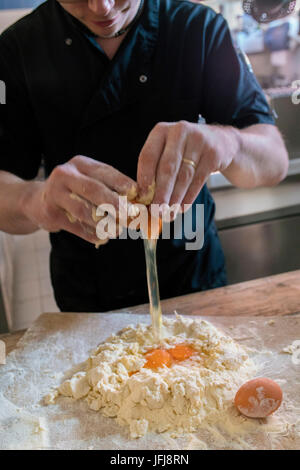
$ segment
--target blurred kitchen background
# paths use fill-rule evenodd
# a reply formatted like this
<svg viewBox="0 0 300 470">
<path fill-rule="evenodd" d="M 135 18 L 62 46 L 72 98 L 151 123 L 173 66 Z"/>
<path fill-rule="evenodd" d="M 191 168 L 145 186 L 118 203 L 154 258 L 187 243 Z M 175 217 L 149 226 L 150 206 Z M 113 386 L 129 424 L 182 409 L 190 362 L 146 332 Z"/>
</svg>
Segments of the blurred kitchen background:
<svg viewBox="0 0 300 470">
<path fill-rule="evenodd" d="M 288 271 L 300 268 L 300 105 L 293 104 L 292 95 L 296 93 L 298 85 L 300 99 L 300 29 L 299 0 L 294 13 L 287 17 L 268 24 L 260 24 L 243 11 L 241 0 L 212 0 L 205 3 L 224 15 L 229 23 L 236 46 L 241 51 L 247 55 L 254 72 L 263 88 L 288 147 L 290 162 L 288 177 L 278 187 L 243 190 L 235 188 L 220 174 L 212 175 L 208 183 L 216 202 L 216 219 L 227 262 L 228 280 L 231 284 Z M 50 248 L 47 232 L 40 231 L 32 235 L 20 236 L 13 236 L 0 233 L 0 333 L 8 329 L 12 331 L 28 327 L 40 313 L 47 311 L 58 311 L 53 295 L 49 274 L 49 254 Z M 0 33 L 8 26 L 43 2 L 38 0 L 0 0 Z"/>
</svg>

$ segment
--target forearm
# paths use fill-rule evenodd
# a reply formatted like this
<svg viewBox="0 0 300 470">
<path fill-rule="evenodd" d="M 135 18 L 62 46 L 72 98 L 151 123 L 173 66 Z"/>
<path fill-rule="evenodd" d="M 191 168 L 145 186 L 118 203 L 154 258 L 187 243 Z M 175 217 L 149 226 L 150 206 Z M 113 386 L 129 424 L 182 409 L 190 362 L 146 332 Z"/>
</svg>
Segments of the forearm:
<svg viewBox="0 0 300 470">
<path fill-rule="evenodd" d="M 261 186 L 273 186 L 279 183 L 286 176 L 288 169 L 288 156 L 286 148 L 282 138 L 276 127 L 268 124 L 259 124 L 240 130 L 231 127 L 225 128 L 229 145 L 227 149 L 231 149 L 230 140 L 234 151 L 234 156 L 232 162 L 226 170 L 222 171 L 223 175 L 234 185 L 241 188 L 251 188 Z"/>
<path fill-rule="evenodd" d="M 42 183 L 31 181 L 25 181 L 10 173 L 4 171 L 0 171 L 0 230 L 12 234 L 26 234 L 31 233 L 37 230 L 38 226 L 31 222 L 26 215 L 25 206 L 28 199 L 35 190 L 37 186 Z"/>
</svg>

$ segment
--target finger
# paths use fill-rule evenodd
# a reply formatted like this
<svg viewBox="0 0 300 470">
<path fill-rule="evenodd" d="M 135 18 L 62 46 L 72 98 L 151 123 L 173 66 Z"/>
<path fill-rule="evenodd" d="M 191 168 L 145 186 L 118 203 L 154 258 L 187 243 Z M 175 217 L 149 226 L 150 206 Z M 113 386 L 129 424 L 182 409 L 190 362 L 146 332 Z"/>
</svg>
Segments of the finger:
<svg viewBox="0 0 300 470">
<path fill-rule="evenodd" d="M 69 192 L 72 192 L 87 200 L 93 205 L 98 206 L 102 204 L 108 205 L 107 211 L 108 210 L 111 205 L 111 211 L 113 215 L 115 211 L 119 211 L 119 202 L 121 205 L 122 201 L 119 198 L 119 194 L 116 192 L 111 190 L 103 183 L 81 173 L 76 170 L 72 169 L 73 170 L 65 174 L 64 181 L 65 186 L 68 188 Z"/>
<path fill-rule="evenodd" d="M 174 204 L 179 204 L 181 203 L 191 184 L 195 175 L 195 169 L 192 165 L 182 162 L 179 170 L 174 188 L 170 200 L 170 207 Z"/>
<path fill-rule="evenodd" d="M 153 204 L 169 204 L 174 187 L 185 149 L 186 133 L 182 123 L 177 123 L 174 125 L 170 126 L 165 147 L 158 164 L 156 179 L 156 186 L 155 195 L 153 200 Z"/>
<path fill-rule="evenodd" d="M 169 124 L 167 123 L 160 123 L 154 127 L 150 133 L 140 153 L 138 160 L 137 172 L 138 194 L 138 201 L 144 204 L 151 203 L 154 195 L 154 188 L 156 177 L 158 163 L 165 146 Z"/>
<path fill-rule="evenodd" d="M 180 167 L 170 200 L 170 205 L 178 204 L 179 205 L 182 201 L 194 179 L 201 156 L 204 150 L 204 142 L 201 134 L 192 132 L 190 132 L 189 136 L 186 140 L 185 151 L 182 157 L 181 165 Z"/>
<path fill-rule="evenodd" d="M 108 243 L 109 239 L 108 237 L 105 241 L 99 240 L 95 243 L 95 247 L 98 249 L 100 246 L 107 244 L 105 243 Z"/>
<path fill-rule="evenodd" d="M 80 172 L 103 183 L 107 186 L 112 190 L 122 195 L 127 195 L 128 199 L 131 200 L 135 199 L 137 195 L 137 183 L 126 175 L 122 173 L 118 170 L 110 165 L 103 162 L 99 162 L 95 160 L 88 157 L 82 156 L 77 156 L 72 159 L 72 161 Z"/>
<path fill-rule="evenodd" d="M 62 230 L 64 230 L 77 236 L 90 243 L 95 244 L 99 242 L 97 237 L 95 227 L 94 229 L 90 226 L 78 221 L 72 222 L 68 219 L 64 210 L 60 208 L 56 208 L 55 213 L 56 225 Z"/>
<path fill-rule="evenodd" d="M 107 214 L 98 221 L 96 227 L 96 234 L 99 240 L 104 241 L 108 238 L 117 238 L 119 235 L 119 225 L 116 220 L 116 219 L 111 217 Z"/>
<path fill-rule="evenodd" d="M 78 220 L 83 222 L 92 227 L 95 228 L 95 224 L 96 220 L 93 219 L 93 210 L 94 206 L 86 199 L 70 191 L 64 183 L 59 183 L 55 180 L 54 184 L 50 187 L 50 191 L 46 191 L 44 194 L 44 198 L 43 202 L 47 202 L 49 206 L 54 205 L 64 210 L 71 223 L 73 223 Z"/>
<path fill-rule="evenodd" d="M 201 163 L 199 162 L 194 178 L 183 199 L 181 203 L 181 207 L 183 211 L 184 209 L 184 205 L 187 204 L 191 204 L 193 203 L 200 192 L 202 188 L 206 182 L 210 174 L 211 173 L 206 171 L 201 168 Z"/>
<path fill-rule="evenodd" d="M 186 143 L 186 147 L 177 176 L 177 177 L 170 200 L 170 205 L 177 204 L 181 203 L 189 188 L 192 183 L 197 171 L 196 169 L 198 165 L 200 158 L 201 152 L 201 148 L 199 148 L 199 143 L 193 139 L 188 139 Z M 194 162 L 196 166 L 196 168 L 191 164 L 183 160 L 188 160 Z"/>
<path fill-rule="evenodd" d="M 75 194 L 70 192 L 66 190 L 62 194 L 59 201 L 60 207 L 64 209 L 70 216 L 70 222 L 72 217 L 73 221 L 78 221 L 86 224 L 95 229 L 96 224 L 92 217 L 93 211 L 93 205 L 88 201 Z"/>
<path fill-rule="evenodd" d="M 59 181 L 59 178 L 53 178 L 49 190 L 42 193 L 42 210 L 43 228 L 50 232 L 56 232 L 62 230 L 67 231 L 91 243 L 98 243 L 99 241 L 96 235 L 96 229 L 95 224 L 87 224 L 79 220 L 70 212 L 63 207 L 62 208 L 64 199 L 68 201 L 66 205 L 70 211 L 69 201 L 76 203 L 81 203 L 87 210 L 88 201 L 85 201 L 77 196 L 77 195 L 72 199 L 70 194 L 63 182 Z M 72 209 L 71 208 L 72 213 L 76 212 Z"/>
<path fill-rule="evenodd" d="M 109 241 L 109 237 L 103 239 L 99 239 L 96 233 L 96 229 L 95 228 L 91 228 L 91 226 L 87 225 L 82 222 L 76 221 L 74 224 L 72 221 L 71 225 L 67 224 L 65 226 L 63 229 L 93 244 L 98 248 L 100 246 L 104 245 Z"/>
<path fill-rule="evenodd" d="M 139 193 L 137 197 L 136 198 L 135 202 L 148 206 L 152 203 L 154 197 L 156 185 L 155 182 L 155 180 L 153 180 L 152 184 L 149 186 L 147 190 L 142 193 Z"/>
</svg>

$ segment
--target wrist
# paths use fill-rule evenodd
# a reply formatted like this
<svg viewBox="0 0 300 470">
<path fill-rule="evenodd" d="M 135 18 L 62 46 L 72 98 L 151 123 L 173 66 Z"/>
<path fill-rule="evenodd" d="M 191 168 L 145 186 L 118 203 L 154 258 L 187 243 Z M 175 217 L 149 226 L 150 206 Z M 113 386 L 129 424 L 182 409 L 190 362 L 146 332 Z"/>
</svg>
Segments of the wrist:
<svg viewBox="0 0 300 470">
<path fill-rule="evenodd" d="M 224 127 L 220 127 L 220 132 L 223 132 L 223 137 L 224 138 L 220 139 L 221 151 L 223 154 L 222 160 L 224 164 L 224 168 L 219 168 L 223 175 L 228 178 L 232 173 L 235 173 L 235 169 L 239 167 L 240 163 L 243 153 L 243 148 L 242 135 L 240 130 L 231 126 Z"/>
<path fill-rule="evenodd" d="M 242 135 L 240 130 L 232 126 L 228 126 L 226 129 L 227 134 L 229 142 L 229 147 L 231 150 L 232 161 L 231 164 L 232 164 L 236 163 L 239 157 L 242 153 L 243 144 L 242 143 Z"/>
<path fill-rule="evenodd" d="M 34 215 L 36 211 L 34 209 L 36 206 L 36 200 L 39 194 L 41 194 L 41 188 L 44 183 L 39 181 L 24 181 L 20 186 L 19 191 L 19 195 L 17 203 L 18 205 L 18 212 L 24 220 L 31 227 L 29 228 L 35 229 L 39 228 L 38 224 L 35 219 Z"/>
<path fill-rule="evenodd" d="M 213 132 L 212 136 L 213 136 L 214 143 L 216 146 L 216 150 L 220 157 L 220 168 L 217 170 L 222 172 L 228 169 L 236 163 L 242 153 L 242 136 L 240 130 L 232 126 L 212 125 L 208 127 L 210 127 Z"/>
</svg>

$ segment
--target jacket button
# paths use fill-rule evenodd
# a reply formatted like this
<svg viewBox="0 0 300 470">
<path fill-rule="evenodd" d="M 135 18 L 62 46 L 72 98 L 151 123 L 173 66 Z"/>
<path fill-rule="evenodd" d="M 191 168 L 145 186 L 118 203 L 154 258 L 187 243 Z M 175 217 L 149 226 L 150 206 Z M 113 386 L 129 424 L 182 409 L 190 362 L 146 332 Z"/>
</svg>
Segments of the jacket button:
<svg viewBox="0 0 300 470">
<path fill-rule="evenodd" d="M 139 81 L 142 83 L 146 83 L 148 79 L 149 78 L 145 75 L 141 75 L 139 78 Z"/>
<path fill-rule="evenodd" d="M 65 38 L 65 44 L 69 46 L 72 44 L 72 39 L 71 38 L 67 38 L 66 40 Z"/>
</svg>

